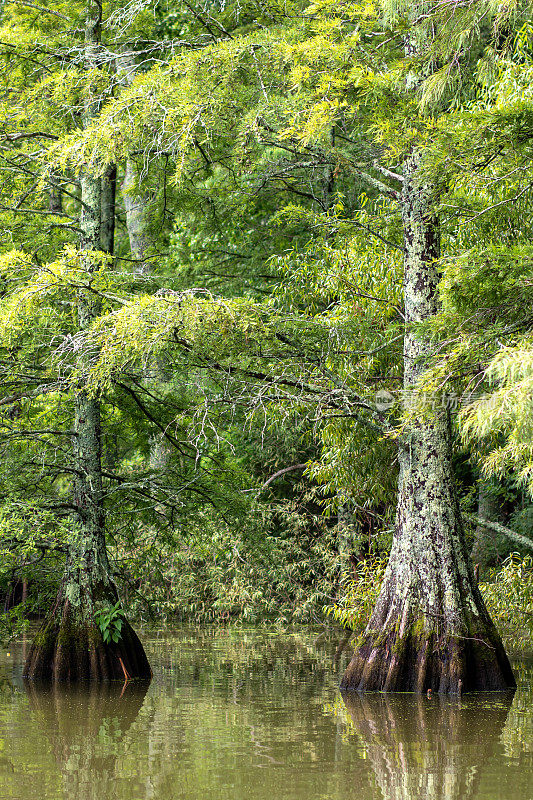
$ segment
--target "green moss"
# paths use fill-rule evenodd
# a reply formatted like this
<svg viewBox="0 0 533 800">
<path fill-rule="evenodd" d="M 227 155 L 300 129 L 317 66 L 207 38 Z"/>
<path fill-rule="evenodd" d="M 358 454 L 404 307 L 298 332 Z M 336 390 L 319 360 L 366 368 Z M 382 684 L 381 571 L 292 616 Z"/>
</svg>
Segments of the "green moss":
<svg viewBox="0 0 533 800">
<path fill-rule="evenodd" d="M 399 626 L 397 622 L 392 627 L 380 630 L 368 631 L 365 637 L 365 643 L 367 642 L 371 643 L 373 648 L 378 648 L 383 646 L 392 640 L 393 644 L 397 639 Z"/>
<path fill-rule="evenodd" d="M 422 639 L 427 638 L 428 634 L 425 618 L 422 615 L 413 622 L 411 626 L 410 635 L 414 638 L 418 640 Z"/>
<path fill-rule="evenodd" d="M 88 643 L 94 647 L 99 646 L 102 642 L 102 637 L 101 633 L 99 629 L 96 625 L 92 624 L 87 624 L 86 630 L 86 634 Z"/>
<path fill-rule="evenodd" d="M 362 632 L 351 638 L 351 644 L 354 650 L 355 651 L 359 650 L 363 645 L 366 639 L 367 638 L 363 632 Z"/>
<path fill-rule="evenodd" d="M 38 631 L 33 642 L 40 648 L 47 649 L 54 646 L 57 636 L 57 627 L 53 623 L 49 623 Z"/>
<path fill-rule="evenodd" d="M 58 632 L 57 639 L 57 644 L 64 648 L 68 648 L 75 641 L 76 637 L 71 625 L 67 623 L 63 623 L 60 628 Z"/>
</svg>

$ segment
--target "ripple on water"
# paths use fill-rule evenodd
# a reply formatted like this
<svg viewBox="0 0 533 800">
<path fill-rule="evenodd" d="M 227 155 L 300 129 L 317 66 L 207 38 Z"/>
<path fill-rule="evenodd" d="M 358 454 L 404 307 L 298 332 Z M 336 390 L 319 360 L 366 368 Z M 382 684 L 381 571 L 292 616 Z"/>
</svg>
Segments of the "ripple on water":
<svg viewBox="0 0 533 800">
<path fill-rule="evenodd" d="M 155 676 L 150 686 L 131 684 L 72 689 L 24 686 L 21 676 L 23 642 L 0 654 L 0 800 L 207 800 L 493 800 L 531 800 L 533 796 L 533 669 L 518 663 L 519 688 L 515 695 L 472 695 L 459 699 L 349 694 L 342 697 L 337 690 L 338 677 L 331 663 L 332 646 L 315 649 L 310 631 L 282 635 L 274 631 L 222 628 L 213 630 L 184 628 L 175 632 L 144 635 Z"/>
</svg>

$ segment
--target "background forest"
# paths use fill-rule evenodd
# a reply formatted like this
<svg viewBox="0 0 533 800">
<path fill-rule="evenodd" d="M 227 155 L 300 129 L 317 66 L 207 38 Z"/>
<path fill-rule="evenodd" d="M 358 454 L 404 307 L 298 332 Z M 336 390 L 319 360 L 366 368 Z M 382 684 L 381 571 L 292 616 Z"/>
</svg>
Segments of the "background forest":
<svg viewBox="0 0 533 800">
<path fill-rule="evenodd" d="M 86 2 L 6 0 L 0 4 L 0 487 L 0 577 L 6 634 L 53 603 L 77 523 L 73 521 L 84 480 L 100 482 L 111 570 L 128 614 L 142 620 L 321 622 L 330 618 L 356 630 L 364 624 L 376 596 L 391 543 L 397 487 L 397 438 L 410 417 L 448 408 L 453 425 L 455 473 L 474 563 L 479 565 L 485 602 L 505 633 L 529 643 L 533 622 L 533 307 L 532 185 L 533 109 L 533 20 L 529 3 L 516 0 L 445 0 L 417 5 L 437 31 L 423 55 L 404 52 L 413 4 L 284 0 L 200 2 L 156 0 L 92 3 L 98 16 L 88 39 Z M 402 392 L 404 301 L 402 293 L 401 162 L 414 143 L 423 151 L 441 221 L 440 312 L 420 329 L 431 346 L 423 379 L 410 399 Z M 91 473 L 78 423 L 96 412 L 101 436 L 101 471 Z M 404 91 L 414 72 L 421 77 L 414 93 Z M 94 224 L 94 197 L 101 213 Z"/>
</svg>

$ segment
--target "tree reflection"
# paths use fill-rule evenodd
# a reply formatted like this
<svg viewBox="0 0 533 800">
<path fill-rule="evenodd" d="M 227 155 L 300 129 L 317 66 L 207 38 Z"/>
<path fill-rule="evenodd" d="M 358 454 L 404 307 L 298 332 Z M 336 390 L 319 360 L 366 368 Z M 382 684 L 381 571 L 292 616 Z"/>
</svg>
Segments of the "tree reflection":
<svg viewBox="0 0 533 800">
<path fill-rule="evenodd" d="M 343 699 L 356 730 L 362 739 L 384 800 L 469 800 L 477 795 L 477 789 L 484 762 L 502 752 L 501 736 L 513 699 L 513 691 L 487 695 L 477 694 L 460 699 L 418 696 L 395 696 L 376 694 L 343 693 Z"/>
<path fill-rule="evenodd" d="M 36 725 L 49 743 L 62 775 L 64 796 L 78 800 L 99 800 L 114 797 L 117 762 L 124 749 L 123 740 L 126 733 L 138 715 L 148 688 L 149 682 L 130 682 L 122 685 L 116 682 L 70 686 L 55 685 L 45 686 L 25 681 L 25 687 Z"/>
</svg>

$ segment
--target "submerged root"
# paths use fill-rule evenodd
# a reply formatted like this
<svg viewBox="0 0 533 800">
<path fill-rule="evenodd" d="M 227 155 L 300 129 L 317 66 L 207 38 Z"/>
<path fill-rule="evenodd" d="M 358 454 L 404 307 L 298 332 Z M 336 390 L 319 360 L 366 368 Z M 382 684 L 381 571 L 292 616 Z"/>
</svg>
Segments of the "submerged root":
<svg viewBox="0 0 533 800">
<path fill-rule="evenodd" d="M 480 632 L 462 636 L 452 633 L 443 633 L 424 626 L 420 620 L 399 632 L 399 626 L 395 626 L 392 630 L 379 632 L 367 631 L 362 643 L 354 654 L 341 682 L 341 689 L 354 689 L 359 691 L 410 692 L 434 692 L 442 694 L 460 694 L 470 691 L 499 691 L 515 687 L 516 683 L 506 654 L 500 639 L 495 630 L 486 629 Z"/>
<path fill-rule="evenodd" d="M 67 609 L 60 619 L 52 619 L 45 623 L 33 642 L 24 667 L 24 677 L 31 681 L 76 683 L 82 681 L 98 681 L 142 679 L 149 680 L 152 674 L 144 649 L 137 635 L 127 621 L 123 620 L 120 641 L 105 643 L 97 626 L 89 623 L 76 623 Z"/>
</svg>

